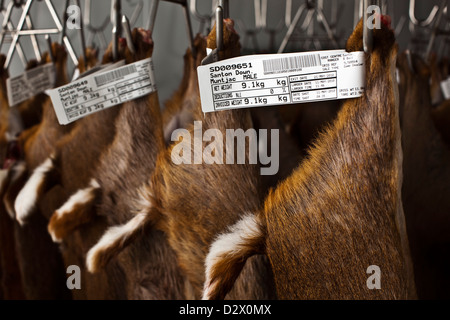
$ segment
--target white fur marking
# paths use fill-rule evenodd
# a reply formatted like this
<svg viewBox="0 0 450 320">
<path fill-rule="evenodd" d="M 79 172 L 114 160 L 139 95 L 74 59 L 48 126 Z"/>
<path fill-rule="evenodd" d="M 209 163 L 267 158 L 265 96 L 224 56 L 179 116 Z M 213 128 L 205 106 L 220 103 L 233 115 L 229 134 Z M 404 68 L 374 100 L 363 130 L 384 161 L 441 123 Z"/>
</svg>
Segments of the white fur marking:
<svg viewBox="0 0 450 320">
<path fill-rule="evenodd" d="M 32 175 L 19 193 L 15 201 L 15 206 L 16 218 L 19 223 L 23 225 L 26 219 L 32 212 L 35 207 L 37 200 L 38 196 L 38 188 L 43 183 L 44 177 L 47 172 L 51 171 L 53 167 L 53 163 L 51 157 L 45 160 L 40 166 L 35 169 Z"/>
<path fill-rule="evenodd" d="M 106 251 L 125 240 L 141 227 L 147 215 L 146 213 L 139 213 L 135 216 L 125 224 L 119 226 L 115 226 L 108 229 L 96 245 L 90 249 L 87 255 L 86 262 L 87 267 L 90 273 L 95 272 L 94 261 L 98 259 L 96 258 L 103 253 L 102 252 Z"/>
<path fill-rule="evenodd" d="M 99 185 L 94 185 L 91 181 L 91 186 L 84 189 L 79 190 L 75 193 L 55 212 L 58 218 L 60 218 L 65 215 L 71 213 L 74 207 L 78 204 L 84 204 L 90 201 L 94 198 L 96 189 L 99 189 Z"/>
<path fill-rule="evenodd" d="M 246 214 L 243 218 L 230 228 L 228 233 L 222 234 L 215 240 L 211 246 L 205 261 L 206 271 L 206 278 L 202 300 L 209 300 L 216 287 L 220 284 L 217 281 L 211 282 L 212 271 L 215 264 L 219 262 L 224 256 L 232 254 L 237 254 L 241 251 L 242 247 L 246 245 L 248 239 L 255 238 L 261 235 L 261 231 L 254 215 L 250 214 Z"/>
<path fill-rule="evenodd" d="M 95 195 L 95 190 L 100 188 L 100 186 L 96 180 L 92 179 L 89 187 L 84 189 L 79 190 L 70 197 L 59 209 L 55 211 L 56 218 L 61 219 L 64 215 L 71 214 L 75 206 L 79 204 L 82 205 L 87 203 L 94 199 Z M 53 242 L 59 243 L 63 240 L 56 236 L 53 229 L 49 228 L 48 232 L 51 236 Z"/>
</svg>

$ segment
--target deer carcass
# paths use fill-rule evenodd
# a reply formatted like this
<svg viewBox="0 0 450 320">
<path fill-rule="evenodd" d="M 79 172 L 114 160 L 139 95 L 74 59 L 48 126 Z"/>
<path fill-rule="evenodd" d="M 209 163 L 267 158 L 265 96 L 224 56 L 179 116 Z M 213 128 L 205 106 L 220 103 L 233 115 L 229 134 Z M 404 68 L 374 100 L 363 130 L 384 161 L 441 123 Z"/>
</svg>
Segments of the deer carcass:
<svg viewBox="0 0 450 320">
<path fill-rule="evenodd" d="M 403 183 L 402 196 L 414 270 L 418 297 L 422 299 L 448 299 L 450 295 L 447 288 L 450 284 L 450 277 L 448 273 L 450 266 L 450 199 L 448 195 L 450 191 L 450 151 L 442 139 L 432 120 L 432 100 L 429 89 L 430 69 L 419 57 L 403 53 L 398 60 L 398 66 L 400 77 L 400 94 L 402 141 L 404 157 L 403 164 L 404 179 Z"/>
<path fill-rule="evenodd" d="M 140 189 L 140 209 L 127 223 L 110 229 L 90 251 L 87 258 L 88 267 L 94 271 L 102 267 L 121 250 L 147 226 L 163 231 L 175 253 L 179 264 L 193 289 L 194 298 L 200 298 L 204 280 L 205 258 L 210 244 L 216 236 L 240 218 L 244 212 L 255 210 L 260 206 L 262 200 L 258 165 L 248 164 L 248 152 L 246 152 L 246 164 L 239 165 L 176 164 L 171 161 L 171 153 L 176 144 L 174 143 L 159 153 L 155 170 L 149 184 Z M 270 271 L 264 257 L 255 257 L 248 265 L 231 298 L 263 299 L 271 297 L 271 278 Z M 202 131 L 212 128 L 217 129 L 224 133 L 226 129 L 248 129 L 253 127 L 249 110 L 242 109 L 199 115 L 202 122 Z M 229 58 L 238 55 L 240 50 L 239 37 L 234 31 L 232 21 L 226 18 L 223 30 L 224 50 L 218 53 L 221 58 Z M 208 36 L 208 48 L 215 49 L 215 27 Z M 199 94 L 197 90 L 196 95 L 196 112 L 201 113 Z M 195 142 L 182 139 L 182 143 L 192 145 L 191 152 Z M 188 128 L 192 137 L 194 133 L 194 125 L 190 124 Z"/>
<path fill-rule="evenodd" d="M 232 286 L 248 258 L 256 254 L 265 254 L 269 258 L 275 280 L 277 296 L 282 299 L 403 299 L 414 297 L 415 293 L 401 199 L 402 171 L 402 160 L 398 108 L 398 90 L 395 77 L 395 64 L 397 49 L 393 31 L 386 26 L 388 20 L 383 16 L 381 29 L 373 29 L 373 51 L 366 55 L 366 84 L 363 96 L 345 101 L 335 120 L 317 139 L 308 156 L 290 177 L 269 194 L 260 210 L 248 211 L 228 232 L 218 236 L 211 246 L 206 262 L 206 279 L 203 298 L 210 299 L 223 298 Z M 359 51 L 363 49 L 362 43 L 363 25 L 361 20 L 347 42 L 347 51 Z M 381 274 L 381 290 L 368 286 L 369 275 L 378 267 Z"/>
<path fill-rule="evenodd" d="M 116 134 L 111 144 L 102 154 L 97 168 L 92 176 L 95 185 L 79 191 L 60 208 L 54 214 L 49 225 L 49 230 L 55 239 L 67 238 L 63 241 L 71 240 L 66 236 L 78 227 L 82 233 L 81 223 L 94 219 L 105 219 L 108 225 L 115 225 L 130 220 L 138 187 L 143 184 L 154 169 L 157 154 L 164 146 L 162 123 L 157 91 L 146 96 L 127 102 L 121 107 L 115 123 L 115 128 L 120 134 Z M 175 257 L 163 236 L 160 232 L 154 230 L 149 232 L 147 239 L 130 247 L 127 251 L 122 253 L 121 258 L 117 263 L 108 266 L 107 273 L 120 271 L 123 275 L 122 281 L 126 284 L 126 290 L 122 290 L 123 294 L 130 299 L 179 299 L 184 297 L 184 281 L 178 270 Z M 135 60 L 151 57 L 153 46 L 150 33 L 141 29 L 136 29 L 133 33 L 135 37 L 136 56 L 131 57 Z M 94 243 L 84 242 L 83 247 Z M 77 196 L 78 192 L 82 192 L 82 196 Z M 98 273 L 89 277 L 98 277 Z M 108 280 L 113 283 L 119 282 Z"/>
</svg>

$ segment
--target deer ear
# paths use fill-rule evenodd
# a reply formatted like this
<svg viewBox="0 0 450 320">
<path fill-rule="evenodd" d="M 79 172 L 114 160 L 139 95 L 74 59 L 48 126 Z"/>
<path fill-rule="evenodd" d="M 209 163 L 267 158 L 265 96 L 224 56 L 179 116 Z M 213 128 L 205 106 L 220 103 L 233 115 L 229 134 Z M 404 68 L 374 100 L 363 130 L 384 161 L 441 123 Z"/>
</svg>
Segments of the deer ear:
<svg viewBox="0 0 450 320">
<path fill-rule="evenodd" d="M 248 214 L 230 228 L 228 232 L 220 235 L 213 243 L 206 258 L 206 279 L 203 294 L 203 299 L 207 300 L 224 299 L 225 295 L 230 291 L 248 259 L 253 255 L 264 253 L 265 233 L 265 229 L 256 216 L 252 214 Z"/>
</svg>

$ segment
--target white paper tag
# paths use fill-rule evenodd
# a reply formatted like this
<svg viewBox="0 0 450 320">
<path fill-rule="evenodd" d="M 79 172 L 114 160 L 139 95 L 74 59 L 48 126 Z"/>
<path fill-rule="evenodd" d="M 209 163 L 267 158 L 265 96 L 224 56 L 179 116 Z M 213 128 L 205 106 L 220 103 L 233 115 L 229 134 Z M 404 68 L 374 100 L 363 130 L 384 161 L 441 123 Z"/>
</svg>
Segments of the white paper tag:
<svg viewBox="0 0 450 320">
<path fill-rule="evenodd" d="M 55 83 L 55 69 L 53 63 L 49 63 L 42 65 L 26 71 L 20 75 L 12 78 L 8 78 L 6 82 L 7 88 L 7 93 L 9 105 L 12 107 L 46 90 L 54 87 Z"/>
<path fill-rule="evenodd" d="M 347 52 L 343 50 L 314 51 L 313 52 L 244 56 L 225 60 L 203 66 L 197 68 L 202 106 L 203 112 L 210 112 L 219 110 L 300 103 L 325 100 L 352 98 L 358 97 L 363 94 L 365 83 L 364 52 Z"/>
<path fill-rule="evenodd" d="M 93 113 L 140 97 L 156 91 L 156 86 L 153 71 L 153 64 L 151 58 L 149 58 L 108 71 L 103 70 L 85 77 L 61 87 L 54 89 L 49 92 L 58 120 L 60 124 L 67 124 Z"/>
<path fill-rule="evenodd" d="M 443 93 L 445 100 L 450 99 L 450 77 L 440 83 L 442 93 Z"/>
</svg>

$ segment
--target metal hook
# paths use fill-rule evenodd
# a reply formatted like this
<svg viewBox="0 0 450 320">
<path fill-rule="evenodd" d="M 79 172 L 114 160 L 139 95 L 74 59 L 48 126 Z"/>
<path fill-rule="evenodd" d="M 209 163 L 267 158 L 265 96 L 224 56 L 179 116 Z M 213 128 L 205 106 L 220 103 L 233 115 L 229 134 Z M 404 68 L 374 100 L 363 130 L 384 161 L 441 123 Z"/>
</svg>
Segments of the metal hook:
<svg viewBox="0 0 450 320">
<path fill-rule="evenodd" d="M 201 65 L 206 65 L 215 62 L 219 61 L 219 56 L 218 52 L 223 49 L 223 16 L 224 16 L 222 7 L 221 6 L 217 6 L 215 13 L 216 25 L 216 48 L 214 49 L 202 60 Z"/>
<path fill-rule="evenodd" d="M 248 48 L 247 44 L 249 39 L 252 41 L 254 51 L 259 52 L 259 46 L 258 42 L 257 35 L 262 29 L 266 27 L 266 16 L 263 17 L 263 9 L 266 15 L 267 4 L 267 0 L 266 0 L 264 4 L 261 3 L 261 0 L 253 0 L 253 4 L 255 23 L 255 28 L 253 29 L 247 28 L 243 20 L 238 20 L 236 21 L 241 30 L 243 30 L 244 34 L 243 47 Z"/>
<path fill-rule="evenodd" d="M 104 34 L 104 31 L 109 24 L 109 19 L 107 16 L 104 20 L 102 24 L 98 27 L 94 27 L 91 23 L 91 0 L 85 0 L 84 22 L 84 26 L 86 27 L 89 32 L 87 42 L 89 46 L 92 46 L 93 40 L 97 34 L 99 38 L 101 43 L 101 48 L 104 49 L 108 46 L 108 44 Z"/>
<path fill-rule="evenodd" d="M 112 53 L 114 62 L 116 62 L 118 59 L 118 40 L 119 36 L 118 35 L 117 28 L 114 26 L 112 30 L 112 49 L 113 47 Z"/>
<path fill-rule="evenodd" d="M 373 47 L 373 29 L 370 29 L 367 24 L 368 15 L 367 10 L 369 6 L 369 1 L 371 0 L 362 0 L 363 2 L 363 9 L 364 7 L 363 16 L 363 45 L 364 51 L 365 53 L 369 53 L 372 51 Z"/>
<path fill-rule="evenodd" d="M 442 0 L 441 2 L 436 20 L 434 22 L 433 31 L 432 31 L 430 39 L 428 43 L 427 49 L 425 53 L 425 57 L 426 61 L 429 61 L 431 56 L 431 52 L 438 32 L 439 25 L 443 15 L 445 7 L 446 7 L 446 0 Z"/>
<path fill-rule="evenodd" d="M 189 11 L 186 0 L 167 0 L 165 1 L 178 4 L 182 6 L 183 12 L 185 17 L 186 27 L 188 35 L 189 43 L 192 55 L 194 56 L 196 55 L 194 41 L 194 36 L 192 30 L 192 26 Z M 154 0 L 150 9 L 149 22 L 148 20 L 147 30 L 153 31 L 155 23 L 157 11 L 158 10 L 159 0 Z"/>
<path fill-rule="evenodd" d="M 11 45 L 7 54 L 6 60 L 4 65 L 5 69 L 7 69 L 12 59 L 12 56 L 15 50 L 15 47 L 18 42 L 20 36 L 17 32 L 13 37 L 12 40 Z M 23 10 L 23 12 L 20 18 L 18 23 L 17 30 L 22 30 L 24 24 L 30 8 L 32 3 L 32 0 L 28 0 Z"/>
<path fill-rule="evenodd" d="M 35 56 L 37 61 L 40 62 L 41 60 L 41 54 L 38 42 L 35 34 L 30 34 L 31 41 Z M 32 30 L 33 28 L 33 24 L 30 15 L 27 15 L 26 19 L 26 23 L 29 30 Z"/>
<path fill-rule="evenodd" d="M 132 39 L 132 35 L 128 18 L 124 15 L 122 17 L 122 26 L 127 42 L 127 46 L 132 54 L 135 54 L 136 52 L 134 44 Z"/>
<path fill-rule="evenodd" d="M 84 62 L 85 66 L 87 66 L 86 48 L 86 44 L 84 34 L 84 32 L 82 28 L 81 28 L 77 31 L 79 31 L 81 48 L 82 50 L 82 55 Z M 75 4 L 80 8 L 81 8 L 80 0 L 75 0 Z M 80 14 L 79 20 L 80 18 L 80 25 L 83 25 L 83 18 L 81 14 Z"/>
<path fill-rule="evenodd" d="M 323 8 L 322 10 L 321 6 L 317 6 L 316 9 L 318 20 L 322 25 L 324 28 L 326 32 L 328 37 L 332 43 L 334 47 L 338 47 L 338 44 L 333 32 L 323 12 Z"/>
<path fill-rule="evenodd" d="M 267 27 L 267 14 L 268 4 L 268 0 L 261 0 L 260 11 L 259 19 L 260 19 L 259 27 L 263 29 L 266 29 Z"/>
<path fill-rule="evenodd" d="M 302 15 L 305 10 L 307 11 L 305 18 L 300 28 L 302 31 L 306 31 L 307 35 L 306 39 L 306 43 L 313 41 L 316 47 L 320 48 L 319 37 L 314 35 L 314 24 L 313 16 L 316 15 L 318 21 L 322 26 L 325 30 L 327 34 L 325 40 L 330 41 L 334 47 L 338 47 L 338 44 L 334 34 L 323 12 L 321 5 L 313 1 L 305 1 L 298 9 L 294 18 L 289 26 L 285 36 L 278 50 L 278 53 L 283 53 L 288 43 L 291 38 L 293 33 L 299 22 Z M 291 0 L 287 1 L 287 14 L 291 10 L 292 6 Z M 285 22 L 290 21 L 290 13 L 288 20 L 286 15 Z"/>
<path fill-rule="evenodd" d="M 63 20 L 62 30 L 60 36 L 59 42 L 62 43 L 63 43 L 64 38 L 66 35 L 66 27 L 68 18 L 67 9 L 69 4 L 69 0 L 66 0 L 64 7 Z"/>
<path fill-rule="evenodd" d="M 47 34 L 45 37 L 45 39 L 47 44 L 49 56 L 52 62 L 55 62 L 55 58 L 53 54 L 52 47 L 52 42 L 50 36 Z"/>
<path fill-rule="evenodd" d="M 151 3 L 149 18 L 146 28 L 146 30 L 149 30 L 153 32 L 154 27 L 156 18 L 156 14 L 158 9 L 159 4 L 159 0 L 153 0 L 152 5 Z"/>
<path fill-rule="evenodd" d="M 45 2 L 54 22 L 57 28 L 58 32 L 63 32 L 63 26 L 60 21 L 59 17 L 51 1 L 52 0 L 45 0 Z M 71 43 L 69 38 L 68 37 L 64 35 L 62 38 L 63 41 L 59 42 L 62 44 L 63 42 L 75 66 L 79 65 L 78 64 L 78 60 Z"/>
<path fill-rule="evenodd" d="M 183 10 L 185 17 L 186 27 L 188 35 L 190 46 L 191 52 L 194 57 L 196 56 L 196 50 L 194 42 L 194 37 L 192 29 L 192 26 L 190 18 L 189 10 L 187 6 L 187 2 L 185 2 L 185 3 L 183 6 Z"/>
<path fill-rule="evenodd" d="M 197 6 L 197 1 L 195 0 L 191 0 L 190 3 L 190 7 L 189 7 L 191 14 L 200 22 L 199 31 L 200 34 L 203 30 L 205 25 L 210 25 L 211 23 L 212 17 L 214 16 L 214 12 L 213 12 L 209 15 L 203 15 L 198 11 Z M 209 32 L 207 29 L 207 33 Z"/>
<path fill-rule="evenodd" d="M 354 11 L 353 24 L 353 28 L 355 28 L 359 22 L 361 18 L 364 15 L 363 10 L 363 4 L 361 0 L 355 0 L 354 3 Z"/>
<path fill-rule="evenodd" d="M 6 32 L 14 30 L 14 27 L 11 21 L 10 21 L 12 9 L 14 7 L 14 3 L 10 2 L 8 5 L 7 9 L 5 11 L 0 33 L 0 48 L 1 48 Z M 16 47 L 15 49 L 18 54 L 21 61 L 24 67 L 26 67 L 28 63 L 20 43 L 18 42 L 16 43 Z M 0 5 L 2 13 L 3 13 L 4 8 L 2 2 Z"/>
<path fill-rule="evenodd" d="M 219 5 L 217 6 L 221 7 L 223 14 L 222 12 L 222 17 L 221 21 L 223 21 L 223 19 L 225 19 L 229 18 L 229 1 L 227 0 L 219 0 Z M 217 8 L 216 10 L 216 20 L 217 18 Z M 223 22 L 222 23 L 223 25 Z"/>
<path fill-rule="evenodd" d="M 114 61 L 118 61 L 118 42 L 119 38 L 121 35 L 121 25 L 119 21 L 120 21 L 121 11 L 121 0 L 113 0 L 112 3 L 112 13 L 111 18 L 113 18 L 112 40 L 113 50 L 113 57 Z"/>
<path fill-rule="evenodd" d="M 286 0 L 285 13 L 285 24 L 288 29 L 291 26 L 292 22 L 291 15 L 292 17 L 292 0 Z"/>
<path fill-rule="evenodd" d="M 409 17 L 411 22 L 415 25 L 423 27 L 430 25 L 434 19 L 439 9 L 439 6 L 435 5 L 432 9 L 429 15 L 426 19 L 420 20 L 417 19 L 415 15 L 415 0 L 410 0 L 409 5 Z"/>
<path fill-rule="evenodd" d="M 216 10 L 216 47 L 218 51 L 222 51 L 223 49 L 223 20 L 225 15 L 224 12 L 223 8 L 219 5 Z"/>
<path fill-rule="evenodd" d="M 6 29 L 7 31 L 8 24 L 10 21 L 12 10 L 14 6 L 14 2 L 10 2 L 7 7 L 6 12 L 5 12 L 1 28 L 0 37 L 0 47 L 1 49 L 4 40 Z"/>
<path fill-rule="evenodd" d="M 135 25 L 138 18 L 142 11 L 143 5 L 143 0 L 140 0 L 136 5 L 134 10 L 129 21 L 131 26 Z"/>
<path fill-rule="evenodd" d="M 288 27 L 288 29 L 284 38 L 283 39 L 281 44 L 278 50 L 278 53 L 283 53 L 287 44 L 299 21 L 301 16 L 302 16 L 303 12 L 306 8 L 306 4 L 304 2 L 299 8 L 294 18 Z M 285 7 L 288 7 L 288 3 L 289 1 L 291 7 L 292 3 L 292 0 L 288 0 L 287 2 L 287 6 Z M 290 13 L 289 15 L 289 22 L 290 20 Z M 288 9 L 291 10 L 291 9 L 292 8 Z"/>
</svg>

